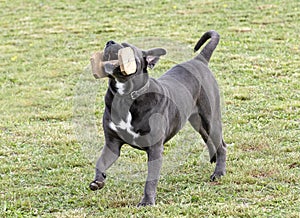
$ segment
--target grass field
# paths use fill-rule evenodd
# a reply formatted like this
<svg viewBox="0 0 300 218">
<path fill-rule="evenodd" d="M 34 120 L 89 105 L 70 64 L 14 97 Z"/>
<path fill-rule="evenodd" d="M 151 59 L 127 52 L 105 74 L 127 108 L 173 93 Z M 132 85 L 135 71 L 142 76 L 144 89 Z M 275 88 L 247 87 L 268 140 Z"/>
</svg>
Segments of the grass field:
<svg viewBox="0 0 300 218">
<path fill-rule="evenodd" d="M 216 0 L 190 1 L 127 1 L 35 1 L 10 1 L 0 0 L 0 197 L 0 217 L 218 217 L 300 217 L 300 44 L 300 4 L 299 0 L 229 1 Z M 223 99 L 224 138 L 228 145 L 227 175 L 217 182 L 208 182 L 214 167 L 207 160 L 203 142 L 197 134 L 188 126 L 166 146 L 166 160 L 159 185 L 156 206 L 143 208 L 135 207 L 142 196 L 146 155 L 126 146 L 117 165 L 107 172 L 108 180 L 103 190 L 96 192 L 89 191 L 88 184 L 93 179 L 95 158 L 103 144 L 103 133 L 101 129 L 101 119 L 103 111 L 103 98 L 107 80 L 97 81 L 84 71 L 93 52 L 102 49 L 107 40 L 126 41 L 146 45 L 151 39 L 154 46 L 166 46 L 170 53 L 149 73 L 156 78 L 177 62 L 192 57 L 193 46 L 204 32 L 211 29 L 217 30 L 221 36 L 221 40 L 209 64 L 221 87 Z M 174 162 L 171 156 L 177 154 Z"/>
</svg>

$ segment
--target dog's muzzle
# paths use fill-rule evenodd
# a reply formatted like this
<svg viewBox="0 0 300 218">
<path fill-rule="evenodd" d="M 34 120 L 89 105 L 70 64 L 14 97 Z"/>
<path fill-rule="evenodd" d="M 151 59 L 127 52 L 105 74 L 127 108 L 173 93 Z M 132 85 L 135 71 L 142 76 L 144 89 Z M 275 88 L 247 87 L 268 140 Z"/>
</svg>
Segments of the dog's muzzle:
<svg viewBox="0 0 300 218">
<path fill-rule="evenodd" d="M 136 72 L 137 68 L 137 67 L 135 59 L 134 52 L 131 47 L 127 47 L 120 49 L 118 52 L 118 60 L 103 61 L 103 52 L 97 52 L 93 54 L 90 60 L 93 74 L 96 79 L 106 77 L 110 74 L 112 74 L 113 70 L 117 68 L 118 67 L 120 67 L 121 72 L 125 75 L 130 75 Z M 116 43 L 114 41 L 110 41 L 106 44 L 106 47 Z"/>
</svg>

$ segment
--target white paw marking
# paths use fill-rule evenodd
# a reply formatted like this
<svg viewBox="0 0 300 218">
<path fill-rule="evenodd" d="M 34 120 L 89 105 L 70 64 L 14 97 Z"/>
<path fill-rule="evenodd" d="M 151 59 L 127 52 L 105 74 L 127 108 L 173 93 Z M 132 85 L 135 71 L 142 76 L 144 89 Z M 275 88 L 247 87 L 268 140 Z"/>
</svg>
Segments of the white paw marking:
<svg viewBox="0 0 300 218">
<path fill-rule="evenodd" d="M 128 131 L 126 132 L 133 136 L 133 138 L 136 138 L 140 136 L 140 134 L 133 131 L 133 126 L 131 125 L 132 117 L 131 113 L 129 112 L 126 119 L 126 123 L 124 120 L 121 120 L 119 124 L 117 125 L 112 122 L 109 123 L 109 127 L 113 130 L 117 132 L 117 128 L 119 128 L 123 130 L 124 130 Z"/>
</svg>

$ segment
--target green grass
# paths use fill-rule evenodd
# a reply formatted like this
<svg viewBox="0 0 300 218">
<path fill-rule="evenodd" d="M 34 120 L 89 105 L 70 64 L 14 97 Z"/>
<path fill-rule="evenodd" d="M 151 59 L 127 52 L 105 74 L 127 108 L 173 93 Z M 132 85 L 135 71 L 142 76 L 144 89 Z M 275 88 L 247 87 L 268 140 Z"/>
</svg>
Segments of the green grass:
<svg viewBox="0 0 300 218">
<path fill-rule="evenodd" d="M 212 0 L 196 1 L 46 1 L 0 1 L 0 156 L 0 217 L 7 217 L 160 217 L 300 217 L 300 84 L 300 48 L 299 44 L 300 28 L 300 4 L 299 0 L 231 1 Z M 108 173 L 109 178 L 104 189 L 97 192 L 90 192 L 88 185 L 94 175 L 95 153 L 99 152 L 103 142 L 101 122 L 106 81 L 94 81 L 91 75 L 83 73 L 92 53 L 103 48 L 105 42 L 111 39 L 121 42 L 126 41 L 142 45 L 153 39 L 153 46 L 166 46 L 170 53 L 150 73 L 156 78 L 176 62 L 189 58 L 194 45 L 202 34 L 209 29 L 216 29 L 221 35 L 221 41 L 212 58 L 210 65 L 222 89 L 224 133 L 225 141 L 229 144 L 228 151 L 227 175 L 218 182 L 208 182 L 214 166 L 205 161 L 206 153 L 201 139 L 188 126 L 166 146 L 165 163 L 158 189 L 157 203 L 155 207 L 135 208 L 142 195 L 144 175 L 138 165 L 146 161 L 145 154 L 126 146 L 118 163 Z M 78 127 L 87 127 L 92 135 L 83 134 Z M 99 130 L 95 136 L 94 123 Z M 82 124 L 83 119 L 93 123 Z M 95 114 L 98 120 L 89 116 Z M 74 120 L 82 125 L 74 125 Z M 179 151 L 185 154 L 177 156 Z"/>
</svg>

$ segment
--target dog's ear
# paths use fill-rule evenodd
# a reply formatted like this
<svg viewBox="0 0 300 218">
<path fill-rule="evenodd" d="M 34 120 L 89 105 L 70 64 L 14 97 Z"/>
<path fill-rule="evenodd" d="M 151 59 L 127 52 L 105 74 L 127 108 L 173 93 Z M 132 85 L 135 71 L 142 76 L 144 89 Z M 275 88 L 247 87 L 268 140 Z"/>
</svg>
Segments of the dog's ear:
<svg viewBox="0 0 300 218">
<path fill-rule="evenodd" d="M 155 49 L 146 50 L 148 51 L 143 51 L 143 57 L 145 57 L 147 62 L 147 66 L 151 69 L 154 67 L 159 60 L 161 56 L 166 54 L 166 50 L 162 48 L 153 48 Z"/>
<path fill-rule="evenodd" d="M 120 44 L 123 46 L 124 47 L 134 47 L 130 44 L 125 42 Z"/>
</svg>

